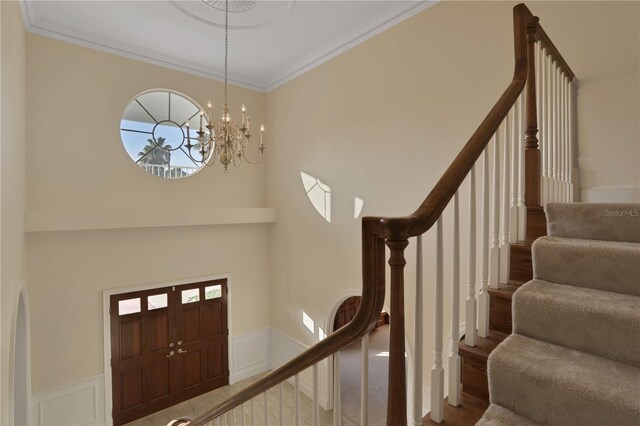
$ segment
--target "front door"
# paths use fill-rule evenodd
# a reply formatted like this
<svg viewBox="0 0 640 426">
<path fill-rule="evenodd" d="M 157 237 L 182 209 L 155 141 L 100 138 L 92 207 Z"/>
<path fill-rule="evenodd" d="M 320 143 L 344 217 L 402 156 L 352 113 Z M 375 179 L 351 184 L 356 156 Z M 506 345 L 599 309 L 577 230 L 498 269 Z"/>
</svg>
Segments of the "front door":
<svg viewBox="0 0 640 426">
<path fill-rule="evenodd" d="M 177 328 L 178 332 L 177 351 L 179 363 L 178 385 L 180 400 L 185 400 L 228 384 L 228 357 L 227 345 L 228 335 L 226 298 L 227 300 L 226 282 L 221 282 L 197 284 L 181 287 L 177 312 Z"/>
<path fill-rule="evenodd" d="M 114 425 L 120 425 L 142 417 L 221 386 L 228 384 L 228 359 L 227 292 L 226 279 L 207 282 L 114 295 L 110 299 L 112 365 L 113 413 Z"/>
</svg>

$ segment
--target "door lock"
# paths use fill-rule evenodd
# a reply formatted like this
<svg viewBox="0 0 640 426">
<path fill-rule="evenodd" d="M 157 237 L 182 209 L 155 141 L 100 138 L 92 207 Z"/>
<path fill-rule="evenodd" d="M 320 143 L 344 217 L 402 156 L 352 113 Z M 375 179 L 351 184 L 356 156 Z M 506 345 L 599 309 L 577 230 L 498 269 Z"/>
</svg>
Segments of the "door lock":
<svg viewBox="0 0 640 426">
<path fill-rule="evenodd" d="M 174 343 L 172 341 L 169 345 L 169 347 L 174 347 Z"/>
<path fill-rule="evenodd" d="M 167 358 L 172 357 L 175 353 L 172 349 L 168 355 L 166 355 Z"/>
<path fill-rule="evenodd" d="M 182 345 L 182 341 L 178 341 L 177 344 L 178 345 Z"/>
</svg>

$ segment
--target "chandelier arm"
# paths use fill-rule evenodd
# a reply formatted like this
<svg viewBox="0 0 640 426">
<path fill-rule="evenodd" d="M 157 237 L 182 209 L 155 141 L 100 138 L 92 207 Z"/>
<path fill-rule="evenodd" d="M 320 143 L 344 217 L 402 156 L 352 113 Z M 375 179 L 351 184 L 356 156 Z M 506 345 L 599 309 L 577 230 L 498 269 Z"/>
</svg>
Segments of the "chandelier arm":
<svg viewBox="0 0 640 426">
<path fill-rule="evenodd" d="M 242 148 L 242 156 L 247 163 L 253 165 L 255 165 L 260 164 L 263 158 L 263 151 L 260 151 L 260 155 L 258 160 L 254 162 L 250 161 L 247 157 L 245 153 L 244 148 Z"/>
</svg>

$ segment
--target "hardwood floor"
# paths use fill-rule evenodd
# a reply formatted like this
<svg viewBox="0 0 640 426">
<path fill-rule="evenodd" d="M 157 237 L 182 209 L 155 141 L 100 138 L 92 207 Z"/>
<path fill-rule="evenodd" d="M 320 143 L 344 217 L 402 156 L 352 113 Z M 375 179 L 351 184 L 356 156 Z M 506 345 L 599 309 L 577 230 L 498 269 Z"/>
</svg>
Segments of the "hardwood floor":
<svg viewBox="0 0 640 426">
<path fill-rule="evenodd" d="M 464 426 L 473 425 L 481 418 L 489 403 L 486 401 L 463 392 L 461 395 L 461 404 L 457 407 L 450 406 L 448 403 L 448 398 L 445 402 L 445 409 L 444 420 L 440 423 L 436 423 L 431 420 L 428 415 L 423 420 L 423 426 L 432 425 L 459 426 Z"/>
</svg>

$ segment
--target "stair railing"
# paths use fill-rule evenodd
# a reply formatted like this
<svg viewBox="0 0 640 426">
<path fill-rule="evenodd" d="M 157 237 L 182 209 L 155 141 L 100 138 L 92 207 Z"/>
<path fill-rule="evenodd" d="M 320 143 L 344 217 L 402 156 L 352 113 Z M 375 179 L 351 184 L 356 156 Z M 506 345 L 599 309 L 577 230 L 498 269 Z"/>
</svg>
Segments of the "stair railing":
<svg viewBox="0 0 640 426">
<path fill-rule="evenodd" d="M 387 425 L 406 425 L 408 408 L 416 426 L 422 424 L 423 319 L 422 286 L 422 235 L 436 225 L 433 365 L 431 371 L 431 420 L 442 422 L 444 414 L 444 395 L 443 334 L 444 328 L 443 213 L 452 199 L 453 233 L 452 238 L 451 335 L 448 359 L 448 403 L 456 407 L 460 401 L 461 368 L 458 352 L 460 312 L 460 189 L 466 179 L 468 183 L 468 280 L 465 304 L 466 323 L 464 344 L 474 346 L 476 333 L 486 338 L 489 328 L 489 288 L 508 281 L 509 244 L 529 238 L 531 232 L 527 223 L 533 210 L 541 209 L 541 186 L 545 201 L 562 197 L 571 200 L 571 87 L 567 84 L 555 86 L 555 79 L 571 82 L 573 73 L 528 8 L 522 3 L 513 9 L 515 65 L 513 79 L 491 110 L 417 210 L 407 217 L 366 217 L 362 219 L 363 283 L 361 305 L 352 321 L 279 368 L 192 420 L 189 425 L 221 424 L 237 424 L 236 413 L 240 411 L 242 425 L 248 413 L 251 424 L 269 424 L 267 391 L 278 389 L 279 418 L 277 424 L 301 424 L 299 375 L 310 367 L 313 372 L 313 425 L 319 425 L 318 364 L 326 358 L 334 363 L 333 423 L 341 425 L 339 365 L 339 350 L 361 340 L 363 350 L 361 408 L 361 425 L 368 425 L 368 337 L 379 317 L 385 299 L 386 247 L 390 249 L 390 326 Z M 405 347 L 404 290 L 405 250 L 411 237 L 417 237 L 414 378 L 413 408 L 407 406 Z M 293 419 L 285 419 L 284 382 L 293 378 Z M 537 138 L 538 116 L 542 116 L 542 162 Z M 476 289 L 477 247 L 479 251 L 480 286 Z M 255 414 L 254 401 L 262 405 L 262 413 Z M 482 189 L 479 203 L 476 198 L 477 186 Z M 476 228 L 479 204 L 481 227 Z M 539 109 L 536 105 L 536 96 L 543 98 Z M 480 172 L 480 183 L 476 183 L 476 171 Z M 545 71 L 545 64 L 557 64 Z M 563 110 L 563 119 L 556 116 Z"/>
</svg>

